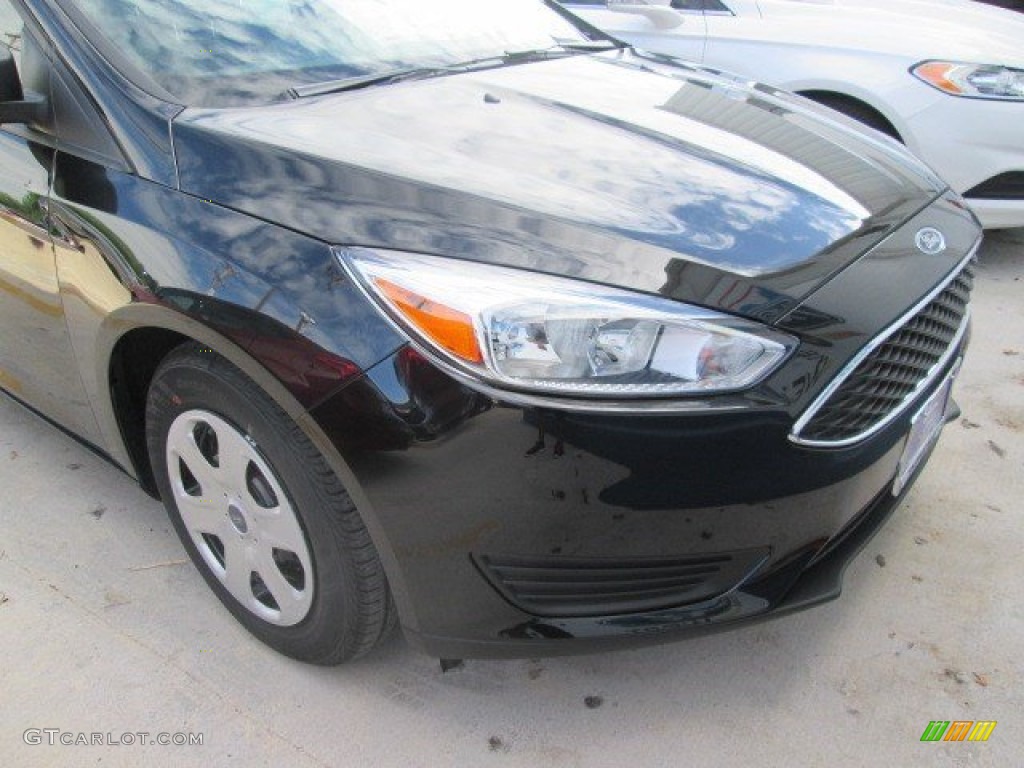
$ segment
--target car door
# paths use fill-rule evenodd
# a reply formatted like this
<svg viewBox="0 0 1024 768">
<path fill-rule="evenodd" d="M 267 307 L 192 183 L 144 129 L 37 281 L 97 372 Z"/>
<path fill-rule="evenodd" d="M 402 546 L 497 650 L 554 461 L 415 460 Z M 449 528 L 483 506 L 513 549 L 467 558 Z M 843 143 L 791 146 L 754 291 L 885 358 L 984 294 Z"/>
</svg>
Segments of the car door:
<svg viewBox="0 0 1024 768">
<path fill-rule="evenodd" d="M 708 66 L 746 76 L 766 79 L 759 74 L 777 63 L 773 58 L 776 38 L 785 34 L 787 26 L 784 20 L 769 22 L 763 18 L 758 0 L 706 0 L 709 4 L 714 4 L 719 10 L 706 12 L 707 34 L 704 63 Z"/>
<path fill-rule="evenodd" d="M 611 9 L 608 0 L 568 0 L 562 5 L 592 25 L 639 48 L 667 54 L 698 63 L 703 60 L 706 31 L 704 8 L 707 2 L 717 6 L 717 0 L 672 0 L 672 7 L 678 15 L 679 23 L 674 27 L 661 27 L 649 18 L 640 14 Z"/>
<path fill-rule="evenodd" d="M 11 123 L 0 126 L 0 387 L 72 431 L 90 440 L 97 434 L 96 423 L 85 394 L 70 341 L 56 269 L 54 246 L 50 231 L 47 203 L 55 154 L 53 137 L 45 125 L 37 128 Z M 39 33 L 22 19 L 10 0 L 0 0 L 0 42 L 13 56 L 23 86 L 47 95 L 49 91 L 49 69 Z M 16 98 L 9 84 L 2 98 Z"/>
</svg>

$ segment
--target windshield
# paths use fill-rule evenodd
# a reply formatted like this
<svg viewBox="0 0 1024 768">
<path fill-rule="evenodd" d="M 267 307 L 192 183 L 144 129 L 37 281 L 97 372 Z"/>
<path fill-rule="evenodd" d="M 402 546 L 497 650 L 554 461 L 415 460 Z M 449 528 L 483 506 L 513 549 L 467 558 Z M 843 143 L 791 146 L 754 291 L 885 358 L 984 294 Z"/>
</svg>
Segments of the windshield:
<svg viewBox="0 0 1024 768">
<path fill-rule="evenodd" d="M 460 62 L 588 40 L 584 33 L 540 0 L 78 0 L 72 5 L 106 38 L 104 48 L 111 49 L 182 103 L 215 106 L 274 100 L 293 86 L 404 69 L 445 66 Z"/>
</svg>

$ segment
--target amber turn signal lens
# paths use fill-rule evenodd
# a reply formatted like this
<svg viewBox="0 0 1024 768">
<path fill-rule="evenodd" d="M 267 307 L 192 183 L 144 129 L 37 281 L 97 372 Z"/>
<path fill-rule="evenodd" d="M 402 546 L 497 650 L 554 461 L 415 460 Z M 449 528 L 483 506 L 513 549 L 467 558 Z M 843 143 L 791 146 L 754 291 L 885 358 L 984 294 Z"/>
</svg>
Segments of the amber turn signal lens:
<svg viewBox="0 0 1024 768">
<path fill-rule="evenodd" d="M 465 361 L 478 364 L 484 362 L 470 316 L 381 278 L 375 278 L 374 283 L 381 292 L 403 316 L 410 323 L 422 333 L 447 351 Z"/>
<path fill-rule="evenodd" d="M 958 84 L 949 79 L 948 75 L 956 68 L 949 63 L 936 61 L 924 63 L 915 68 L 914 72 L 917 76 L 943 91 L 956 95 L 963 94 L 963 89 Z"/>
</svg>

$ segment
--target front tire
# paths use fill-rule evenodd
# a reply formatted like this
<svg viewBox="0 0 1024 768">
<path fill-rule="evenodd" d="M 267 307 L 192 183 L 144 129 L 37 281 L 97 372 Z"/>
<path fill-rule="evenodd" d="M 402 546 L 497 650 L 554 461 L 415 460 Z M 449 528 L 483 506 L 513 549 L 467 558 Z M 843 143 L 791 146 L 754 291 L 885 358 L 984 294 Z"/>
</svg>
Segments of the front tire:
<svg viewBox="0 0 1024 768">
<path fill-rule="evenodd" d="M 303 432 L 266 393 L 231 363 L 206 348 L 191 344 L 176 349 L 161 363 L 150 386 L 146 412 L 147 444 L 157 487 L 185 549 L 218 598 L 252 634 L 281 653 L 306 662 L 331 665 L 356 657 L 372 649 L 394 624 L 394 609 L 383 568 L 365 527 L 345 488 Z"/>
</svg>

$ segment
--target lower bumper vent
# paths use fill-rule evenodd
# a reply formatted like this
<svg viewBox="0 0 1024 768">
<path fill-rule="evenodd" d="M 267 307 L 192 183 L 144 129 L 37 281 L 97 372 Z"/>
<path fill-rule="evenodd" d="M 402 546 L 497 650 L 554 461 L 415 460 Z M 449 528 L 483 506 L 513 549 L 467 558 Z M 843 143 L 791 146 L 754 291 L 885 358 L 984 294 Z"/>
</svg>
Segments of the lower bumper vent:
<svg viewBox="0 0 1024 768">
<path fill-rule="evenodd" d="M 1001 174 L 991 178 L 964 193 L 964 197 L 970 199 L 989 199 L 1024 200 L 1024 171 L 1015 171 Z"/>
<path fill-rule="evenodd" d="M 702 601 L 723 594 L 736 586 L 767 558 L 767 548 L 684 558 L 630 559 L 598 559 L 567 557 L 534 557 L 479 555 L 473 558 L 483 574 L 507 600 L 526 612 L 539 616 L 568 617 L 614 615 L 659 610 Z"/>
</svg>

